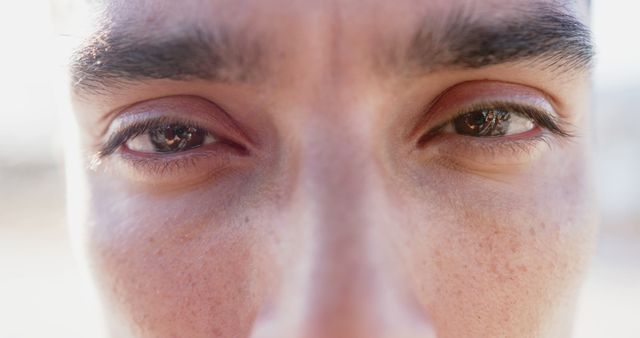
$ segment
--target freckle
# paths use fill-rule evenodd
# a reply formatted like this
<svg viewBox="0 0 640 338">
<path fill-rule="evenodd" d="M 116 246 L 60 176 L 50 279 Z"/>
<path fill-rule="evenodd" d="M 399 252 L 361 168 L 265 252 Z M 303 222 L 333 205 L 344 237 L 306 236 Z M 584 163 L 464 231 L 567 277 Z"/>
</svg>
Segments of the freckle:
<svg viewBox="0 0 640 338">
<path fill-rule="evenodd" d="M 521 245 L 519 242 L 513 239 L 512 239 L 509 244 L 510 244 L 510 248 L 512 253 L 515 253 L 520 249 Z"/>
<path fill-rule="evenodd" d="M 444 266 L 444 265 L 441 259 L 435 259 L 435 264 L 438 269 L 442 269 Z"/>
<path fill-rule="evenodd" d="M 492 262 L 491 265 L 490 270 L 491 268 L 491 271 L 495 274 L 499 273 L 498 272 L 497 266 L 495 262 Z"/>
<path fill-rule="evenodd" d="M 245 217 L 244 220 L 245 223 L 249 223 L 249 217 Z"/>
<path fill-rule="evenodd" d="M 536 235 L 536 231 L 535 228 L 531 227 L 529 231 L 529 232 L 531 236 L 535 236 Z"/>
<path fill-rule="evenodd" d="M 510 263 L 506 263 L 504 267 L 506 271 L 510 274 L 512 274 L 516 271 L 515 270 L 511 265 Z"/>
<path fill-rule="evenodd" d="M 148 240 L 149 243 L 154 243 L 155 241 L 154 237 L 149 237 Z"/>
</svg>

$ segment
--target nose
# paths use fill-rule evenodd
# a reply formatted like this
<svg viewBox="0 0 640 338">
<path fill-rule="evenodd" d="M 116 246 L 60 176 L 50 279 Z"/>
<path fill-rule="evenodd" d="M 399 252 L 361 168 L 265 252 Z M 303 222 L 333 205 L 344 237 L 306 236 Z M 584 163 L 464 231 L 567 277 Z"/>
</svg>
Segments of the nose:
<svg viewBox="0 0 640 338">
<path fill-rule="evenodd" d="M 393 223 L 393 214 L 401 211 L 388 208 L 380 166 L 368 140 L 358 141 L 358 136 L 351 135 L 349 140 L 336 138 L 315 143 L 313 150 L 302 151 L 295 188 L 285 223 L 296 230 L 287 253 L 283 253 L 285 263 L 277 286 L 270 295 L 257 317 L 252 334 L 253 338 L 322 337 L 376 338 L 381 337 L 436 337 L 428 315 L 414 296 L 402 270 L 402 263 L 394 253 L 393 235 L 399 225 Z"/>
</svg>

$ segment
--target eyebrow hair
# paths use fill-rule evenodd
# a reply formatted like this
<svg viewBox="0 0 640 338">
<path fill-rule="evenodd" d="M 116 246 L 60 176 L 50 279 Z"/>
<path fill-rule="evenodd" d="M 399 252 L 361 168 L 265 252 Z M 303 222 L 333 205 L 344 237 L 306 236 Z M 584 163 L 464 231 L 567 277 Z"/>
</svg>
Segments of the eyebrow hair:
<svg viewBox="0 0 640 338">
<path fill-rule="evenodd" d="M 433 24 L 428 22 L 413 35 L 402 63 L 427 73 L 447 68 L 475 69 L 499 64 L 529 61 L 543 66 L 546 70 L 562 72 L 591 69 L 594 55 L 589 28 L 574 16 L 562 10 L 562 6 L 557 3 L 546 4 L 540 3 L 532 3 L 526 8 L 517 8 L 503 18 L 478 18 L 470 11 L 460 10 L 446 20 L 439 31 L 434 31 Z"/>
<path fill-rule="evenodd" d="M 394 74 L 406 72 L 425 74 L 447 68 L 475 69 L 498 64 L 529 61 L 552 71 L 567 72 L 591 68 L 594 52 L 588 27 L 567 11 L 562 11 L 563 6 L 555 2 L 548 4 L 533 2 L 522 8 L 511 8 L 500 17 L 491 16 L 480 19 L 473 11 L 462 8 L 452 11 L 442 25 L 435 25 L 433 20 L 423 20 L 424 24 L 411 36 L 408 48 L 401 49 L 405 53 L 398 59 L 397 54 L 398 48 L 393 48 L 383 65 L 388 68 L 390 64 Z M 257 39 L 250 40 L 240 34 L 220 30 L 213 32 L 195 28 L 159 37 L 138 36 L 132 31 L 105 28 L 92 36 L 73 54 L 71 61 L 72 88 L 77 91 L 98 92 L 145 80 L 165 79 L 182 81 L 198 79 L 221 82 L 253 82 L 265 73 L 263 49 Z"/>
<path fill-rule="evenodd" d="M 94 92 L 98 92 L 108 87 L 117 87 L 133 82 L 156 79 L 187 80 L 199 79 L 223 82 L 244 82 L 255 80 L 261 70 L 261 49 L 259 44 L 239 39 L 235 34 L 233 41 L 228 33 L 220 31 L 216 33 L 195 29 L 164 37 L 139 37 L 127 32 L 104 29 L 88 39 L 72 56 L 70 69 L 73 89 Z"/>
</svg>

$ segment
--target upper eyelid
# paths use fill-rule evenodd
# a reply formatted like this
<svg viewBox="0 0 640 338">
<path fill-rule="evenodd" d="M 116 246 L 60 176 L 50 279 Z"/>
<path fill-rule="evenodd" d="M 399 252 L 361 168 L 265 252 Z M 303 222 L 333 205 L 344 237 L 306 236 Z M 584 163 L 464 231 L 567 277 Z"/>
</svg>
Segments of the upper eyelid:
<svg viewBox="0 0 640 338">
<path fill-rule="evenodd" d="M 170 95 L 147 99 L 123 106 L 108 113 L 109 118 L 102 122 L 106 124 L 106 126 L 98 138 L 104 140 L 106 135 L 110 133 L 114 130 L 113 125 L 124 119 L 134 119 L 138 116 L 143 115 L 148 115 L 156 117 L 160 117 L 165 116 L 169 119 L 174 119 L 177 121 L 193 122 L 205 126 L 210 126 L 209 130 L 217 132 L 227 136 L 231 139 L 237 140 L 241 140 L 254 148 L 258 145 L 255 139 L 249 135 L 225 109 L 215 102 L 205 97 L 186 94 L 188 95 Z"/>
<path fill-rule="evenodd" d="M 427 103 L 420 111 L 417 121 L 408 131 L 405 137 L 409 141 L 419 138 L 432 126 L 441 124 L 461 110 L 479 104 L 498 103 L 502 106 L 518 103 L 522 105 L 539 107 L 542 111 L 546 111 L 554 113 L 555 118 L 565 126 L 571 126 L 566 122 L 571 120 L 571 115 L 566 114 L 565 104 L 554 95 L 538 86 L 526 83 L 504 81 L 499 79 L 486 79 L 484 80 L 472 80 L 460 82 L 450 86 L 442 91 Z"/>
</svg>

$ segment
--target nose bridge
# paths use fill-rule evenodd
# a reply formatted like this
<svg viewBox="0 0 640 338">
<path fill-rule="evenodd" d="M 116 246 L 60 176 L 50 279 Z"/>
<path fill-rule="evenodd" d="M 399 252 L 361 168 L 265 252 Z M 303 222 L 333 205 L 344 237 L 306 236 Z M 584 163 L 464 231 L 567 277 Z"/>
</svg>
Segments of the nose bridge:
<svg viewBox="0 0 640 338">
<path fill-rule="evenodd" d="M 344 331 L 349 325 L 340 321 L 362 320 L 363 313 L 365 303 L 376 301 L 375 297 L 366 296 L 381 283 L 378 277 L 382 268 L 374 250 L 378 224 L 381 220 L 374 217 L 373 210 L 381 217 L 385 211 L 374 207 L 375 202 L 383 193 L 377 179 L 375 156 L 364 138 L 356 133 L 350 133 L 344 128 L 340 136 L 324 144 L 314 156 L 304 159 L 301 176 L 301 198 L 307 199 L 310 203 L 312 219 L 307 222 L 311 234 L 309 240 L 313 249 L 307 252 L 310 268 L 308 279 L 302 285 L 312 297 L 309 304 L 309 314 L 313 323 L 329 323 L 343 327 L 335 330 Z"/>
<path fill-rule="evenodd" d="M 348 121 L 328 121 L 317 122 L 307 133 L 302 152 L 297 193 L 299 200 L 306 201 L 311 217 L 305 222 L 311 235 L 309 239 L 314 245 L 314 250 L 310 252 L 318 273 L 326 278 L 347 278 L 353 281 L 361 278 L 365 275 L 370 278 L 377 261 L 375 248 L 381 249 L 384 243 L 377 242 L 377 234 L 381 229 L 389 212 L 381 201 L 385 196 L 380 169 L 377 162 L 376 147 L 365 123 L 356 124 Z M 359 125 L 358 129 L 353 129 L 348 126 Z"/>
<path fill-rule="evenodd" d="M 364 128 L 353 131 L 336 123 L 327 124 L 326 128 L 338 128 L 340 132 L 327 133 L 321 122 L 315 121 L 312 129 L 303 138 L 297 181 L 292 208 L 304 209 L 303 215 L 293 226 L 302 228 L 296 252 L 290 253 L 290 265 L 283 274 L 281 287 L 274 298 L 268 325 L 262 327 L 260 337 L 381 337 L 398 336 L 398 329 L 418 328 L 422 337 L 430 337 L 420 318 L 418 307 L 407 300 L 407 295 L 395 277 L 394 261 L 384 237 L 384 227 L 390 225 L 389 218 L 391 211 L 386 209 L 383 179 L 374 144 Z M 402 332 L 403 337 L 413 336 L 408 332 Z"/>
</svg>

